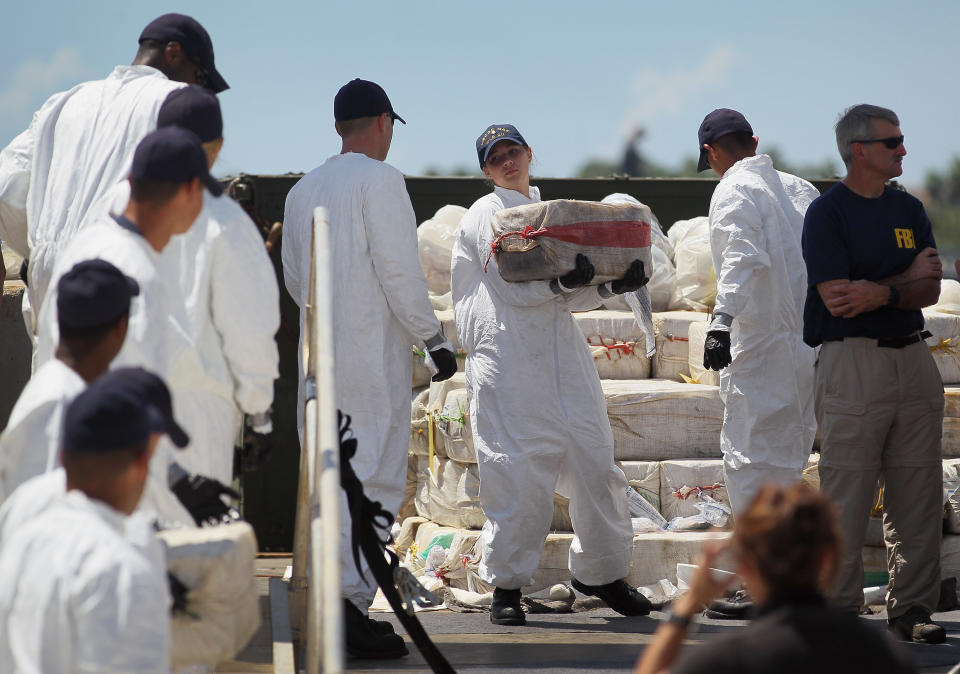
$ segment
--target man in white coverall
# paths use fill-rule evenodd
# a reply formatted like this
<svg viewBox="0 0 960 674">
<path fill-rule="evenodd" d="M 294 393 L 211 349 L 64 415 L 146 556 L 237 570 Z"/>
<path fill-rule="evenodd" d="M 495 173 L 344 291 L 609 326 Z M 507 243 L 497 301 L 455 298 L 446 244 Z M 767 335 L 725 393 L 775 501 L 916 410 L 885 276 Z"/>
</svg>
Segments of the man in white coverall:
<svg viewBox="0 0 960 674">
<path fill-rule="evenodd" d="M 18 254 L 29 259 L 24 312 L 29 334 L 35 335 L 37 318 L 46 294 L 57 257 L 77 231 L 87 211 L 94 201 L 127 175 L 134 150 L 141 139 L 155 128 L 158 109 L 170 91 L 187 83 L 200 83 L 217 93 L 229 88 L 215 67 L 211 40 L 205 29 L 193 18 L 179 14 L 166 14 L 149 23 L 140 34 L 138 52 L 131 66 L 117 66 L 107 79 L 87 82 L 51 97 L 34 116 L 29 128 L 15 138 L 0 154 L 0 238 Z"/>
<path fill-rule="evenodd" d="M 257 228 L 239 205 L 225 193 L 216 197 L 204 194 L 203 208 L 188 232 L 172 238 L 159 257 L 158 274 L 172 297 L 183 298 L 185 329 L 193 341 L 202 366 L 185 382 L 176 382 L 175 397 L 177 416 L 184 421 L 192 443 L 177 458 L 185 469 L 228 483 L 232 480 L 234 448 L 243 413 L 248 414 L 242 458 L 250 469 L 269 459 L 273 383 L 278 374 L 278 355 L 274 336 L 279 326 L 279 294 L 273 268 Z M 157 127 L 177 126 L 193 132 L 201 140 L 211 169 L 223 145 L 223 122 L 218 98 L 201 87 L 192 85 L 172 91 L 158 112 Z M 130 198 L 129 181 L 118 182 L 91 210 L 87 220 L 123 211 Z"/>
<path fill-rule="evenodd" d="M 131 197 L 122 214 L 100 216 L 84 226 L 59 257 L 53 276 L 54 285 L 64 273 L 81 261 L 98 258 L 108 261 L 139 283 L 141 294 L 131 307 L 127 338 L 113 365 L 143 367 L 161 376 L 176 394 L 178 386 L 187 387 L 202 370 L 194 343 L 186 328 L 185 310 L 181 298 L 170 296 L 158 270 L 159 255 L 174 235 L 186 232 L 202 209 L 204 189 L 219 197 L 223 189 L 209 174 L 207 157 L 197 136 L 184 128 L 168 127 L 153 132 L 143 139 L 135 152 L 130 173 Z M 171 492 L 153 490 L 155 484 L 167 484 L 167 466 L 171 458 L 169 443 L 162 442 L 152 464 L 154 475 L 144 501 L 165 517 L 186 523 L 191 522 Z M 38 335 L 37 363 L 42 366 L 51 356 L 59 337 L 55 314 L 56 290 L 51 289 L 50 297 L 41 310 Z"/>
<path fill-rule="evenodd" d="M 395 515 L 404 494 L 410 422 L 409 390 L 412 379 L 411 342 L 423 342 L 439 370 L 434 381 L 450 378 L 456 371 L 456 361 L 429 300 L 426 282 L 417 257 L 416 221 L 402 174 L 384 162 L 391 144 L 394 120 L 404 121 L 395 113 L 385 91 L 373 82 L 356 79 L 343 86 L 334 100 L 335 129 L 342 138 L 342 151 L 303 177 L 289 192 L 285 207 L 282 259 L 286 287 L 301 310 L 301 340 L 308 288 L 313 209 L 323 205 L 329 214 L 334 308 L 333 320 L 337 406 L 352 417 L 358 448 L 352 463 L 367 496 Z M 395 658 L 408 653 L 401 638 L 365 615 L 377 589 L 368 568 L 362 581 L 350 556 L 351 525 L 349 515 L 342 520 L 340 544 L 347 629 L 347 650 L 355 656 Z M 298 426 L 302 427 L 304 395 L 302 365 L 298 403 Z"/>
<path fill-rule="evenodd" d="M 0 435 L 0 504 L 18 486 L 30 478 L 52 470 L 58 464 L 64 411 L 71 401 L 91 382 L 105 372 L 123 344 L 126 335 L 131 299 L 139 294 L 139 285 L 107 261 L 91 260 L 79 264 L 61 278 L 58 285 L 58 319 L 61 336 L 55 356 L 34 373 L 15 404 L 6 427 Z"/>
<path fill-rule="evenodd" d="M 129 527 L 142 527 L 142 521 L 128 517 L 136 509 L 148 478 L 150 459 L 160 435 L 176 426 L 137 386 L 124 385 L 123 371 L 101 377 L 72 402 L 65 415 L 62 456 L 67 488 L 25 526 L 16 527 L 0 545 L 0 580 L 6 590 L 0 594 L 0 658 L 5 671 L 58 673 L 77 672 L 127 672 L 160 673 L 169 671 L 170 631 L 168 585 L 164 566 L 158 563 L 157 544 L 150 544 L 145 530 L 130 531 Z"/>
<path fill-rule="evenodd" d="M 725 407 L 721 438 L 725 483 L 734 514 L 743 511 L 762 485 L 768 482 L 787 484 L 798 481 L 811 451 L 816 427 L 813 399 L 814 351 L 802 341 L 803 311 L 807 284 L 801 246 L 804 213 L 819 192 L 806 180 L 775 170 L 768 155 L 755 155 L 758 140 L 741 112 L 720 108 L 705 116 L 698 133 L 700 149 L 699 172 L 711 167 L 721 179 L 712 196 L 709 213 L 712 258 L 717 278 L 717 297 L 705 344 L 704 367 L 720 371 L 720 391 Z"/>
</svg>

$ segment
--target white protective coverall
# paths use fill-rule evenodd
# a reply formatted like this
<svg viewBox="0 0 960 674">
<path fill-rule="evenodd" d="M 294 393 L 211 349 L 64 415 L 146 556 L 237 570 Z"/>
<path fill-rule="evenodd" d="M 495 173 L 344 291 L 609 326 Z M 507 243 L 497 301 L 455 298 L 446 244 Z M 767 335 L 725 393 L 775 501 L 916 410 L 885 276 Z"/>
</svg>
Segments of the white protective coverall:
<svg viewBox="0 0 960 674">
<path fill-rule="evenodd" d="M 170 629 L 168 584 L 163 568 L 126 538 L 126 517 L 103 503 L 88 498 L 76 489 L 61 496 L 43 512 L 30 520 L 30 526 L 17 527 L 0 548 L 0 581 L 5 589 L 0 595 L 0 659 L 7 671 L 56 673 L 79 672 L 100 672 L 104 674 L 169 672 Z"/>
<path fill-rule="evenodd" d="M 57 358 L 53 358 L 36 371 L 27 384 L 13 408 L 6 427 L 0 435 L 0 504 L 20 485 L 31 478 L 51 470 L 59 464 L 60 440 L 64 414 L 69 403 L 86 388 L 86 382 L 71 368 Z"/>
<path fill-rule="evenodd" d="M 801 236 L 805 210 L 820 193 L 809 182 L 774 169 L 769 155 L 760 155 L 739 160 L 723 176 L 712 195 L 709 217 L 712 256 L 717 279 L 717 295 L 714 316 L 723 313 L 733 317 L 731 332 L 731 364 L 720 372 L 720 393 L 725 405 L 721 438 L 726 486 L 734 513 L 742 511 L 765 481 L 787 484 L 799 481 L 812 447 L 816 426 L 813 406 L 814 350 L 802 343 L 803 309 L 807 288 L 806 270 L 801 251 Z"/>
<path fill-rule="evenodd" d="M 48 298 L 41 310 L 38 323 L 36 364 L 41 366 L 50 359 L 59 340 L 56 304 L 58 282 L 60 277 L 81 261 L 99 258 L 108 261 L 139 283 L 140 295 L 132 298 L 126 338 L 120 351 L 111 363 L 111 368 L 127 366 L 142 367 L 158 375 L 167 383 L 173 398 L 175 416 L 189 432 L 195 416 L 181 417 L 183 412 L 202 413 L 178 402 L 178 389 L 202 372 L 194 343 L 185 329 L 186 320 L 182 299 L 170 296 L 167 288 L 158 275 L 159 255 L 141 234 L 121 226 L 111 216 L 100 216 L 84 226 L 59 256 L 52 276 Z M 175 447 L 165 435 L 158 446 L 150 465 L 151 475 L 140 508 L 152 509 L 163 518 L 191 526 L 195 523 L 167 486 L 167 472 Z"/>
<path fill-rule="evenodd" d="M 128 173 L 134 152 L 141 139 L 155 129 L 159 108 L 169 93 L 185 84 L 171 81 L 155 67 L 140 66 L 117 66 L 107 78 L 83 83 L 49 98 L 35 115 L 28 129 L 15 138 L 0 154 L 0 238 L 18 254 L 29 258 L 28 285 L 24 311 L 29 333 L 35 334 L 37 316 L 44 300 L 58 254 L 76 233 L 90 205 Z"/>
<path fill-rule="evenodd" d="M 288 194 L 285 207 L 282 253 L 285 285 L 301 311 L 301 341 L 308 287 L 313 211 L 318 205 L 327 208 L 330 226 L 329 246 L 333 281 L 333 323 L 337 406 L 352 417 L 352 427 L 359 444 L 352 465 L 364 488 L 365 494 L 395 516 L 403 498 L 410 428 L 411 346 L 414 342 L 443 341 L 439 322 L 429 301 L 426 281 L 418 260 L 416 220 L 402 174 L 390 165 L 358 153 L 337 154 L 302 178 Z M 341 554 L 344 596 L 366 613 L 377 587 L 363 561 L 369 585 L 359 578 L 350 552 L 350 520 L 342 498 Z M 302 362 L 298 403 L 298 428 L 302 431 L 304 398 Z"/>
<path fill-rule="evenodd" d="M 588 585 L 602 585 L 628 576 L 632 547 L 632 530 L 625 493 L 628 481 L 614 462 L 613 438 L 597 371 L 584 336 L 569 312 L 596 308 L 602 302 L 595 285 L 556 296 L 545 281 L 513 283 L 502 280 L 494 256 L 484 271 L 493 235 L 490 219 L 497 210 L 540 201 L 539 190 L 532 186 L 530 196 L 496 186 L 494 192 L 477 200 L 463 217 L 453 251 L 451 277 L 457 332 L 466 353 L 466 378 L 472 430 L 481 479 L 479 498 L 487 519 L 482 532 L 483 557 L 479 573 L 484 580 L 504 590 L 529 585 L 553 516 L 554 489 L 570 499 L 570 515 L 576 536 L 570 546 L 569 563 L 573 577 Z"/>
<path fill-rule="evenodd" d="M 225 484 L 232 482 L 234 450 L 243 413 L 258 414 L 270 409 L 273 399 L 273 384 L 279 373 L 275 335 L 279 327 L 279 292 L 273 267 L 255 224 L 237 203 L 226 194 L 216 197 L 204 192 L 204 207 L 186 234 L 173 236 L 158 258 L 158 276 L 167 288 L 168 297 L 184 301 L 183 326 L 195 345 L 201 368 L 180 382 L 175 395 L 176 415 L 191 438 L 188 446 L 176 459 L 187 471 L 215 478 Z M 89 217 L 81 227 L 106 215 L 122 213 L 130 198 L 129 182 L 125 180 L 112 187 L 103 198 L 91 207 Z"/>
</svg>

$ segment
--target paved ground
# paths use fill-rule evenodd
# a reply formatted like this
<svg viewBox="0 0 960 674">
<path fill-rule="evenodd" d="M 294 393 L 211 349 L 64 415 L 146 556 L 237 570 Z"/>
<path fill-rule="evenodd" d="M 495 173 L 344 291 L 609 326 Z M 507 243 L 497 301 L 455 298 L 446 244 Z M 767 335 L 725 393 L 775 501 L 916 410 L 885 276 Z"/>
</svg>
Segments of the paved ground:
<svg viewBox="0 0 960 674">
<path fill-rule="evenodd" d="M 641 618 L 625 618 L 606 608 L 582 613 L 531 615 L 525 627 L 492 626 L 487 613 L 423 612 L 418 614 L 423 625 L 456 670 L 473 674 L 501 672 L 535 672 L 544 674 L 583 671 L 599 674 L 630 671 L 643 647 L 649 643 L 663 614 L 656 612 Z M 268 577 L 281 575 L 290 558 L 259 559 L 259 584 L 263 621 L 259 631 L 236 660 L 217 666 L 217 672 L 272 672 L 271 631 L 267 586 Z M 960 661 L 960 610 L 934 616 L 948 631 L 948 643 L 936 646 L 905 644 L 922 673 L 946 673 Z M 412 654 L 399 660 L 385 661 L 350 660 L 347 665 L 350 672 L 427 672 L 424 661 L 412 643 L 408 643 Z M 698 631 L 692 634 L 687 647 L 691 649 L 731 631 L 743 629 L 747 623 L 739 621 L 716 621 L 704 619 Z M 863 618 L 880 630 L 885 629 L 884 615 Z M 394 615 L 380 613 L 375 617 L 392 621 L 400 634 L 405 634 Z"/>
</svg>

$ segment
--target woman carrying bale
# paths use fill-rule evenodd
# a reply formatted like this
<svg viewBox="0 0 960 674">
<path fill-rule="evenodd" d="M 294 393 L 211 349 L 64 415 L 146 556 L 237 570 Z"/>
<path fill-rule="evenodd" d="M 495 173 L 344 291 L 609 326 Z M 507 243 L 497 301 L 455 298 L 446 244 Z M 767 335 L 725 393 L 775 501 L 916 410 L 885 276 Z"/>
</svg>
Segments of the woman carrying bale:
<svg viewBox="0 0 960 674">
<path fill-rule="evenodd" d="M 451 280 L 458 336 L 466 353 L 466 378 L 472 430 L 481 480 L 479 498 L 487 520 L 482 533 L 483 558 L 479 570 L 481 578 L 495 587 L 490 619 L 494 624 L 525 624 L 520 587 L 530 584 L 553 516 L 554 489 L 570 499 L 570 514 L 575 534 L 568 557 L 575 589 L 600 598 L 623 615 L 646 615 L 651 603 L 624 581 L 629 571 L 632 548 L 632 529 L 625 495 L 628 484 L 622 471 L 614 464 L 612 435 L 598 375 L 585 339 L 569 312 L 597 308 L 604 297 L 636 290 L 646 283 L 642 262 L 635 260 L 622 280 L 590 286 L 595 270 L 586 255 L 576 255 L 575 269 L 557 279 L 509 283 L 501 277 L 491 246 L 493 239 L 491 220 L 498 210 L 541 201 L 538 188 L 530 186 L 531 148 L 513 125 L 491 125 L 475 142 L 482 171 L 494 183 L 494 191 L 476 201 L 462 219 L 452 257 Z"/>
</svg>

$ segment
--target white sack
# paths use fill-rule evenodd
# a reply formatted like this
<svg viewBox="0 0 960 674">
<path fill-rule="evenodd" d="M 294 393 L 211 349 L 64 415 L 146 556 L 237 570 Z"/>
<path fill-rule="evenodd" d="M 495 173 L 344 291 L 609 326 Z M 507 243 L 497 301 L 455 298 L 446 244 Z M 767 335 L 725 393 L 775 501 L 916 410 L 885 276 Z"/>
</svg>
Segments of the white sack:
<svg viewBox="0 0 960 674">
<path fill-rule="evenodd" d="M 669 460 L 660 462 L 660 486 L 661 512 L 668 521 L 676 517 L 687 517 L 699 514 L 695 504 L 706 494 L 717 501 L 729 505 L 729 500 L 724 483 L 722 459 L 694 459 L 692 460 Z"/>
<path fill-rule="evenodd" d="M 650 376 L 650 359 L 645 354 L 645 335 L 630 311 L 620 311 L 597 310 L 574 313 L 573 317 L 586 338 L 601 379 L 644 379 Z"/>
<path fill-rule="evenodd" d="M 952 279 L 941 279 L 941 289 L 937 304 L 929 308 L 943 313 L 960 314 L 960 282 Z"/>
<path fill-rule="evenodd" d="M 411 406 L 411 419 L 410 442 L 408 448 L 410 454 L 422 456 L 427 456 L 429 452 L 429 421 L 427 405 L 430 391 L 428 387 L 418 391 L 414 390 Z"/>
<path fill-rule="evenodd" d="M 447 205 L 438 210 L 434 217 L 423 222 L 417 229 L 418 249 L 418 257 L 431 294 L 440 296 L 450 292 L 450 273 L 452 249 L 456 239 L 458 224 L 467 210 L 461 206 Z"/>
<path fill-rule="evenodd" d="M 654 325 L 656 337 L 656 351 L 651 364 L 651 376 L 655 378 L 683 381 L 682 375 L 690 376 L 689 363 L 689 326 L 696 322 L 706 323 L 710 317 L 705 313 L 689 311 L 671 311 L 654 314 Z"/>
<path fill-rule="evenodd" d="M 945 509 L 946 531 L 952 534 L 960 534 L 960 493 L 954 491 L 945 504 Z M 952 488 L 960 479 L 960 459 L 945 459 L 943 462 L 943 477 L 945 488 L 949 483 Z"/>
<path fill-rule="evenodd" d="M 926 339 L 926 343 L 930 349 L 936 363 L 944 384 L 960 384 L 960 313 L 946 313 L 933 308 L 923 309 L 924 323 L 924 329 L 932 333 L 931 337 Z"/>
<path fill-rule="evenodd" d="M 660 460 L 689 457 L 704 458 L 720 458 L 720 429 L 722 424 L 723 408 L 718 387 L 699 384 L 687 384 L 659 379 L 641 380 L 605 380 L 601 382 L 605 397 L 608 415 L 614 437 L 614 453 L 617 460 Z"/>
<path fill-rule="evenodd" d="M 623 471 L 630 485 L 644 498 L 660 512 L 661 507 L 660 490 L 661 472 L 660 461 L 616 461 L 616 463 Z"/>
<path fill-rule="evenodd" d="M 943 456 L 952 458 L 960 457 L 960 385 L 949 384 L 944 386 L 945 405 L 941 446 Z"/>
<path fill-rule="evenodd" d="M 213 664 L 233 658 L 247 643 L 259 626 L 259 602 L 255 579 L 255 562 L 257 543 L 252 526 L 245 521 L 211 528 L 185 528 L 162 531 L 157 534 L 164 547 L 168 571 L 188 587 L 187 610 L 199 618 L 178 614 L 172 618 L 171 663 L 174 667 L 189 664 Z"/>
<path fill-rule="evenodd" d="M 697 321 L 690 324 L 688 334 L 688 361 L 690 377 L 697 383 L 719 386 L 719 371 L 709 370 L 703 366 L 704 347 L 709 325 L 707 321 L 701 322 Z"/>
<path fill-rule="evenodd" d="M 670 308 L 679 310 L 684 309 L 707 311 L 712 308 L 716 297 L 716 277 L 713 266 L 710 244 L 708 217 L 702 216 L 688 221 L 688 228 L 681 239 L 675 243 L 675 251 L 674 260 L 676 271 L 675 283 Z"/>
</svg>

